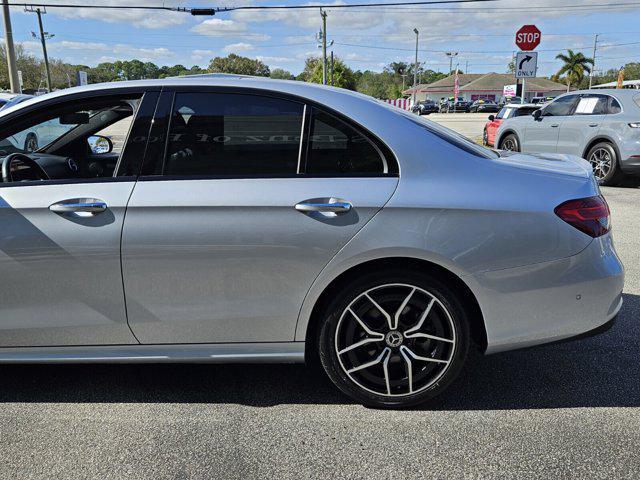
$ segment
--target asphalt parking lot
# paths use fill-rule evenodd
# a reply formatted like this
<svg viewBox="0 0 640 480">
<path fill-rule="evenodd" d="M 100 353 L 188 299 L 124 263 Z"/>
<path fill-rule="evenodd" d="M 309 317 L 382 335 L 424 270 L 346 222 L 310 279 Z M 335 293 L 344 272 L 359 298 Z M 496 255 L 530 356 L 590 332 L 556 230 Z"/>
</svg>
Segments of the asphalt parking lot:
<svg viewBox="0 0 640 480">
<path fill-rule="evenodd" d="M 475 141 L 481 141 L 483 132 L 484 126 L 488 120 L 489 113 L 461 113 L 436 113 L 424 116 L 423 118 L 433 121 L 458 132 Z"/>
<path fill-rule="evenodd" d="M 603 189 L 612 209 L 617 248 L 627 268 L 625 303 L 614 328 L 600 337 L 490 356 L 471 356 L 466 372 L 439 403 L 410 411 L 384 411 L 368 409 L 353 403 L 334 389 L 322 377 L 303 366 L 150 365 L 46 366 L 0 366 L 0 478 L 182 479 L 323 478 L 483 478 L 640 478 L 640 254 L 639 181 L 627 187 Z"/>
</svg>

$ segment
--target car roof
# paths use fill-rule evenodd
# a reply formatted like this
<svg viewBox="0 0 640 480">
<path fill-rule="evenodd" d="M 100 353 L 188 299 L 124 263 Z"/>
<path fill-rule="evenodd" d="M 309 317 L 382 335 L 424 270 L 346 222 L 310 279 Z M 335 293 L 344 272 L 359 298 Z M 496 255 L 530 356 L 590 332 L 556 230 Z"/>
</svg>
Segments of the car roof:
<svg viewBox="0 0 640 480">
<path fill-rule="evenodd" d="M 562 95 L 573 94 L 594 94 L 592 95 L 603 94 L 610 95 L 623 100 L 631 100 L 636 97 L 640 95 L 640 91 L 633 89 L 592 89 L 590 90 L 579 90 L 568 92 Z"/>
<path fill-rule="evenodd" d="M 544 104 L 523 103 L 525 104 L 519 103 L 510 103 L 505 105 L 505 107 L 518 109 L 521 108 L 528 108 L 526 107 L 533 108 L 539 108 Z"/>
<path fill-rule="evenodd" d="M 40 103 L 70 95 L 101 91 L 108 91 L 115 93 L 121 89 L 150 89 L 168 87 L 229 87 L 253 89 L 285 93 L 322 102 L 339 109 L 339 104 L 348 99 L 357 102 L 384 103 L 364 94 L 341 88 L 292 80 L 283 80 L 251 76 L 228 74 L 204 74 L 160 79 L 141 80 L 91 84 L 84 86 L 65 89 L 38 96 L 20 103 L 3 111 L 3 115 L 10 114 L 18 109 L 29 107 Z"/>
</svg>

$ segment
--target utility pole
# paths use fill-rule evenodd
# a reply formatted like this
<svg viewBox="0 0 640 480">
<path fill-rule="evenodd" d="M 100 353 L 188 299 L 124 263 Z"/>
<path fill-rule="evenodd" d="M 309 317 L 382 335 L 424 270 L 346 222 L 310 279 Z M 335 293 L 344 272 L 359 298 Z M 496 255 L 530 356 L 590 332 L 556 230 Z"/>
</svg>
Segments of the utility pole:
<svg viewBox="0 0 640 480">
<path fill-rule="evenodd" d="M 39 8 L 33 9 L 33 7 L 25 7 L 25 12 L 36 13 L 38 17 L 39 32 L 40 40 L 42 45 L 45 68 L 46 76 L 46 83 L 47 89 L 50 93 L 52 91 L 51 84 L 51 76 L 49 63 L 47 51 L 46 46 L 46 40 L 53 38 L 54 35 L 44 32 L 42 18 L 42 14 L 46 14 L 46 10 L 43 11 Z M 32 36 L 37 39 L 37 35 L 32 31 Z"/>
<path fill-rule="evenodd" d="M 323 61 L 323 84 L 326 85 L 327 83 L 327 49 L 326 18 L 327 14 L 321 7 L 320 11 L 322 19 L 322 39 Z"/>
<path fill-rule="evenodd" d="M 330 80 L 331 86 L 334 86 L 334 53 L 332 49 L 331 54 L 331 77 L 330 75 L 331 81 Z"/>
<path fill-rule="evenodd" d="M 450 65 L 448 74 L 451 75 L 451 73 L 453 70 L 453 58 L 457 56 L 459 52 L 446 52 L 446 55 L 449 57 L 450 61 Z"/>
<path fill-rule="evenodd" d="M 10 88 L 12 93 L 21 93 L 15 54 L 15 53 L 9 7 L 7 0 L 2 1 L 5 32 L 5 43 L 7 58 L 8 70 L 10 82 Z"/>
<path fill-rule="evenodd" d="M 469 70 L 468 65 L 469 67 L 469 62 L 470 61 L 466 60 L 465 72 L 463 72 L 467 74 L 470 73 Z"/>
<path fill-rule="evenodd" d="M 418 62 L 419 32 L 417 28 L 414 28 L 414 32 L 416 36 L 415 56 L 414 71 L 413 89 L 412 104 L 415 105 L 416 103 L 416 96 L 418 84 L 417 85 Z"/>
<path fill-rule="evenodd" d="M 597 46 L 599 34 L 596 34 L 594 39 L 593 56 L 593 63 L 591 71 L 589 75 L 589 89 L 593 88 L 592 87 L 592 83 L 595 69 L 596 54 L 597 50 Z"/>
</svg>

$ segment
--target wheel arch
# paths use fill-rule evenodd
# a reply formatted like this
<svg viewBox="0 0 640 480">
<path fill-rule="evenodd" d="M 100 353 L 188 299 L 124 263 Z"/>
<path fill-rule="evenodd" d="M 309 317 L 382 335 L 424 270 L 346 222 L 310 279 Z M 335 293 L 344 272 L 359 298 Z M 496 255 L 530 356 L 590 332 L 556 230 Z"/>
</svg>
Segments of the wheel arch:
<svg viewBox="0 0 640 480">
<path fill-rule="evenodd" d="M 519 144 L 520 142 L 520 138 L 517 132 L 510 128 L 505 130 L 498 135 L 497 131 L 496 134 L 496 138 L 494 138 L 494 147 L 496 148 L 500 148 L 500 145 L 504 137 L 510 134 L 511 134 L 515 135 L 518 140 Z"/>
<path fill-rule="evenodd" d="M 304 336 L 305 340 L 305 359 L 312 362 L 318 357 L 317 340 L 322 319 L 321 314 L 331 301 L 333 294 L 346 285 L 353 279 L 364 273 L 385 268 L 399 268 L 412 269 L 433 274 L 442 279 L 454 290 L 460 294 L 460 299 L 470 320 L 471 339 L 483 353 L 487 349 L 487 332 L 483 314 L 476 297 L 469 286 L 457 275 L 450 270 L 436 263 L 427 260 L 411 257 L 386 257 L 366 261 L 353 266 L 344 271 L 334 278 L 322 291 L 315 301 L 307 322 Z"/>
<path fill-rule="evenodd" d="M 583 159 L 586 159 L 588 153 L 596 144 L 601 143 L 607 143 L 611 144 L 615 151 L 617 156 L 618 162 L 621 159 L 620 152 L 615 141 L 611 138 L 604 135 L 600 135 L 595 138 L 589 142 L 589 143 L 583 151 L 582 156 Z"/>
</svg>

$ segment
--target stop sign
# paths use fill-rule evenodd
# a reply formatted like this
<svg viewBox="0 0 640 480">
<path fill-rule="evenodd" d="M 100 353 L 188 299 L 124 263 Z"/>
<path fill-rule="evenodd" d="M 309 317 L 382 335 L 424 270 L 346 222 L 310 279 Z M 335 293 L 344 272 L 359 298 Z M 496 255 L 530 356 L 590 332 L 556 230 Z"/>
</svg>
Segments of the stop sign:
<svg viewBox="0 0 640 480">
<path fill-rule="evenodd" d="M 525 25 L 517 31 L 516 36 L 515 43 L 521 50 L 526 51 L 530 51 L 535 49 L 539 44 L 541 40 L 541 33 L 539 29 L 534 25 Z"/>
</svg>

